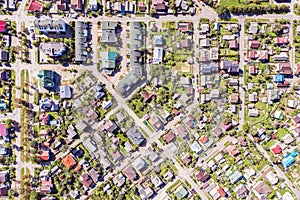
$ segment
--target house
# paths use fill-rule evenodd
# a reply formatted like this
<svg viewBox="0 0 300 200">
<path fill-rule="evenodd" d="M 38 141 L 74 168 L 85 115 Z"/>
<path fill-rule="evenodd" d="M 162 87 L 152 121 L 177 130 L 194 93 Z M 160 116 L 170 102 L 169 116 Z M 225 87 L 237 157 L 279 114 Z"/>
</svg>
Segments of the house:
<svg viewBox="0 0 300 200">
<path fill-rule="evenodd" d="M 218 60 L 219 58 L 219 52 L 218 54 L 219 50 L 217 47 L 212 47 L 211 49 L 210 47 L 209 54 L 209 60 L 214 61 Z"/>
<path fill-rule="evenodd" d="M 210 93 L 210 97 L 213 99 L 218 99 L 220 97 L 220 93 L 218 89 L 212 89 Z"/>
<path fill-rule="evenodd" d="M 217 73 L 219 72 L 219 68 L 218 63 L 212 62 L 211 62 L 208 64 L 203 63 L 201 66 L 201 70 L 202 74 L 208 74 Z"/>
<path fill-rule="evenodd" d="M 221 137 L 223 133 L 222 129 L 221 129 L 217 127 L 212 130 L 215 137 L 216 136 L 218 138 L 220 138 Z"/>
<path fill-rule="evenodd" d="M 9 175 L 8 171 L 1 171 L 0 174 L 0 183 L 4 183 L 9 180 Z"/>
<path fill-rule="evenodd" d="M 177 124 L 175 128 L 176 128 L 176 131 L 178 135 L 182 138 L 187 138 L 189 133 L 187 129 L 181 124 Z"/>
<path fill-rule="evenodd" d="M 100 52 L 100 54 L 102 61 L 102 69 L 104 69 L 105 73 L 108 75 L 112 75 L 116 67 L 116 60 L 118 56 L 118 53 L 116 52 L 107 51 L 103 52 Z"/>
<path fill-rule="evenodd" d="M 156 177 L 152 178 L 151 182 L 152 182 L 155 188 L 160 188 L 164 183 L 159 176 L 154 176 Z"/>
<path fill-rule="evenodd" d="M 188 194 L 188 192 L 181 184 L 176 190 L 174 193 L 175 195 L 178 199 L 182 199 L 186 197 Z"/>
<path fill-rule="evenodd" d="M 289 43 L 289 38 L 287 37 L 279 37 L 275 38 L 275 44 L 278 45 L 285 45 Z"/>
<path fill-rule="evenodd" d="M 205 171 L 201 169 L 198 173 L 196 173 L 195 177 L 201 182 L 203 183 L 207 181 L 210 177 Z"/>
<path fill-rule="evenodd" d="M 132 166 L 138 171 L 141 172 L 145 171 L 148 167 L 148 163 L 145 161 L 143 157 L 138 157 L 137 159 L 132 162 Z"/>
<path fill-rule="evenodd" d="M 165 43 L 165 41 L 162 35 L 154 35 L 152 41 L 154 42 L 152 42 L 154 47 L 164 47 Z"/>
<path fill-rule="evenodd" d="M 193 142 L 190 146 L 191 150 L 195 153 L 197 154 L 201 153 L 203 149 L 201 147 L 197 141 Z"/>
<path fill-rule="evenodd" d="M 297 102 L 294 100 L 288 100 L 288 102 L 287 106 L 290 108 L 291 108 L 295 109 L 297 106 Z"/>
<path fill-rule="evenodd" d="M 249 101 L 252 102 L 257 102 L 258 100 L 258 96 L 257 92 L 254 92 L 248 95 L 249 97 Z"/>
<path fill-rule="evenodd" d="M 192 158 L 190 154 L 188 153 L 184 155 L 181 159 L 183 163 L 187 166 L 188 165 L 192 162 Z"/>
<path fill-rule="evenodd" d="M 200 29 L 199 33 L 202 34 L 207 34 L 208 33 L 210 29 L 209 24 L 202 24 L 200 25 Z"/>
<path fill-rule="evenodd" d="M 117 187 L 121 187 L 126 181 L 126 179 L 122 173 L 121 173 L 117 175 L 113 178 L 113 182 Z"/>
<path fill-rule="evenodd" d="M 45 113 L 41 113 L 39 116 L 39 120 L 42 126 L 43 125 L 48 125 L 50 121 L 50 115 Z"/>
<path fill-rule="evenodd" d="M 74 154 L 69 154 L 64 158 L 62 160 L 62 164 L 69 170 L 73 168 L 77 163 L 77 162 L 74 156 L 72 155 Z"/>
<path fill-rule="evenodd" d="M 176 136 L 175 135 L 173 132 L 174 131 L 170 131 L 165 135 L 163 136 L 165 137 L 163 137 L 166 143 L 169 143 L 174 140 Z"/>
<path fill-rule="evenodd" d="M 71 99 L 72 97 L 71 87 L 69 86 L 60 86 L 60 99 Z"/>
<path fill-rule="evenodd" d="M 276 185 L 278 182 L 278 178 L 274 172 L 273 171 L 269 171 L 266 175 L 266 177 L 271 184 L 272 185 Z"/>
<path fill-rule="evenodd" d="M 279 66 L 279 73 L 285 75 L 290 75 L 292 74 L 292 70 L 289 62 L 284 62 L 286 63 L 280 63 Z"/>
<path fill-rule="evenodd" d="M 281 52 L 280 54 L 276 55 L 273 56 L 273 60 L 276 61 L 288 61 L 288 57 L 289 58 L 287 53 L 285 52 Z"/>
<path fill-rule="evenodd" d="M 188 33 L 192 32 L 192 23 L 190 22 L 178 22 L 178 31 L 180 31 L 182 33 Z"/>
<path fill-rule="evenodd" d="M 133 181 L 137 179 L 138 177 L 138 175 L 136 173 L 134 169 L 129 166 L 127 168 L 122 171 L 122 173 L 129 179 L 127 180 Z"/>
<path fill-rule="evenodd" d="M 83 3 L 82 0 L 71 0 L 71 4 L 70 5 L 71 9 L 75 10 L 76 11 L 82 11 L 83 7 Z"/>
<path fill-rule="evenodd" d="M 1 20 L 0 21 L 0 33 L 5 33 L 6 31 L 6 25 L 5 21 Z"/>
<path fill-rule="evenodd" d="M 139 190 L 139 193 L 142 200 L 152 199 L 151 198 L 151 197 L 154 193 L 154 191 L 148 186 L 147 188 Z"/>
<path fill-rule="evenodd" d="M 220 67 L 221 70 L 224 70 L 228 72 L 229 73 L 230 73 L 234 74 L 239 73 L 239 63 L 238 65 L 237 61 L 227 60 L 221 60 Z"/>
<path fill-rule="evenodd" d="M 230 103 L 235 104 L 237 104 L 239 101 L 239 97 L 238 93 L 234 93 L 229 96 Z"/>
<path fill-rule="evenodd" d="M 127 132 L 127 135 L 129 139 L 130 139 L 132 143 L 136 145 L 140 145 L 145 139 L 144 137 L 139 130 L 135 127 L 131 127 Z"/>
<path fill-rule="evenodd" d="M 75 21 L 75 61 L 81 63 L 81 62 L 85 62 L 87 59 L 88 51 L 87 53 L 88 42 L 87 44 L 89 33 L 88 28 L 88 24 L 84 22 L 80 21 Z M 75 0 L 75 2 L 81 2 L 81 0 Z"/>
<path fill-rule="evenodd" d="M 210 195 L 212 196 L 213 200 L 216 200 L 220 198 L 221 197 L 225 197 L 226 195 L 226 194 L 223 189 L 224 188 L 219 187 L 221 186 L 217 186 L 215 187 L 210 191 L 209 192 Z"/>
<path fill-rule="evenodd" d="M 8 196 L 8 185 L 4 184 L 1 184 L 0 187 L 0 196 L 4 197 L 2 196 Z"/>
<path fill-rule="evenodd" d="M 259 110 L 255 108 L 252 108 L 248 110 L 248 115 L 251 117 L 258 117 L 259 115 Z"/>
<path fill-rule="evenodd" d="M 262 199 L 266 199 L 271 192 L 272 192 L 268 186 L 263 181 L 259 181 L 254 185 L 253 190 L 254 194 L 259 198 Z"/>
<path fill-rule="evenodd" d="M 41 148 L 40 155 L 40 159 L 43 161 L 48 161 L 49 160 L 51 156 L 50 153 L 50 149 L 48 148 Z"/>
<path fill-rule="evenodd" d="M 256 75 L 258 72 L 258 67 L 251 65 L 250 65 L 248 70 L 249 72 L 249 74 L 254 75 Z"/>
<path fill-rule="evenodd" d="M 237 40 L 230 40 L 229 43 L 229 48 L 232 49 L 238 49 L 238 45 L 239 47 L 238 42 Z"/>
<path fill-rule="evenodd" d="M 3 9 L 8 10 L 15 11 L 16 9 L 16 7 L 17 1 L 13 0 L 4 0 L 4 1 L 3 5 L 2 3 Z"/>
<path fill-rule="evenodd" d="M 49 70 L 42 70 L 38 73 L 39 81 L 39 86 L 44 88 L 48 90 L 55 90 L 57 85 L 56 86 L 56 82 L 55 73 L 53 71 Z"/>
<path fill-rule="evenodd" d="M 241 180 L 243 176 L 241 172 L 237 171 L 235 173 L 230 176 L 229 177 L 230 182 L 233 184 L 237 183 L 240 179 Z"/>
<path fill-rule="evenodd" d="M 59 19 L 54 20 L 54 19 L 47 18 L 45 19 L 36 19 L 34 22 L 35 27 L 36 27 L 39 32 L 45 34 L 52 33 L 57 34 L 66 33 L 67 29 L 67 25 L 63 20 Z"/>
<path fill-rule="evenodd" d="M 227 151 L 225 152 L 229 152 L 227 153 L 232 154 L 230 155 L 234 157 L 239 154 L 240 152 L 236 147 L 235 145 L 230 145 L 228 146 L 227 146 L 225 150 Z"/>
<path fill-rule="evenodd" d="M 0 50 L 0 61 L 8 61 L 9 59 L 9 52 L 5 50 L 1 49 Z"/>
<path fill-rule="evenodd" d="M 147 7 L 145 3 L 146 2 L 140 1 L 138 1 L 138 8 L 140 12 L 146 12 Z"/>
<path fill-rule="evenodd" d="M 104 21 L 102 23 L 102 33 L 101 42 L 106 43 L 116 43 L 118 41 L 117 32 L 119 29 L 119 24 L 118 22 Z"/>
<path fill-rule="evenodd" d="M 158 47 L 154 47 L 153 54 L 153 64 L 158 64 L 162 63 L 164 54 L 163 49 L 164 48 Z"/>
<path fill-rule="evenodd" d="M 300 34 L 300 26 L 299 24 L 296 28 L 296 32 L 299 37 Z"/>
<path fill-rule="evenodd" d="M 28 3 L 27 11 L 32 13 L 35 12 L 42 12 L 43 10 L 43 4 L 39 2 L 34 0 L 30 0 L 29 5 Z"/>
<path fill-rule="evenodd" d="M 192 44 L 192 43 L 190 39 L 185 39 L 181 40 L 181 44 L 180 42 L 182 48 L 189 49 L 191 48 Z"/>
<path fill-rule="evenodd" d="M 241 185 L 239 186 L 238 186 L 235 192 L 237 196 L 238 199 L 243 199 L 247 197 L 249 193 L 249 191 L 246 187 L 245 185 Z"/>
<path fill-rule="evenodd" d="M 253 40 L 249 41 L 249 47 L 252 48 L 256 49 L 260 47 L 260 42 L 257 40 Z"/>
<path fill-rule="evenodd" d="M 51 179 L 47 179 L 45 180 L 41 180 L 42 184 L 41 182 L 41 186 L 40 190 L 41 194 L 49 194 L 51 193 L 53 188 L 53 184 Z"/>
<path fill-rule="evenodd" d="M 255 22 L 250 22 L 250 26 L 248 30 L 248 33 L 251 34 L 257 34 L 258 30 L 258 24 Z"/>
<path fill-rule="evenodd" d="M 98 4 L 97 0 L 89 0 L 89 9 L 93 11 L 97 11 L 98 9 Z"/>
<path fill-rule="evenodd" d="M 111 154 L 113 162 L 115 163 L 121 160 L 122 160 L 123 156 L 120 152 L 121 151 L 116 150 L 113 154 L 112 152 L 112 156 Z"/>
<path fill-rule="evenodd" d="M 86 173 L 82 174 L 79 178 L 79 179 L 84 187 L 88 189 L 89 187 L 90 189 L 90 187 L 93 183 L 93 181 L 88 174 L 89 173 Z"/>
<path fill-rule="evenodd" d="M 46 55 L 52 57 L 58 57 L 63 55 L 66 50 L 66 49 L 65 45 L 61 42 L 44 42 L 46 43 L 41 43 L 39 47 L 39 50 L 43 52 Z"/>
<path fill-rule="evenodd" d="M 206 48 L 210 46 L 210 40 L 206 38 L 207 39 L 201 39 L 199 43 L 199 46 L 202 47 Z"/>
<path fill-rule="evenodd" d="M 293 142 L 294 140 L 294 138 L 290 135 L 292 134 L 287 134 L 283 136 L 282 139 L 284 142 L 284 143 L 288 145 L 289 144 Z"/>
<path fill-rule="evenodd" d="M 9 135 L 8 131 L 6 127 L 6 124 L 5 123 L 1 123 L 0 126 L 0 137 L 9 139 Z"/>
<path fill-rule="evenodd" d="M 149 120 L 148 120 L 151 125 L 157 130 L 160 130 L 163 126 L 163 124 L 161 120 L 154 114 L 152 115 L 151 116 Z"/>
<path fill-rule="evenodd" d="M 155 11 L 158 12 L 166 12 L 167 8 L 166 3 L 165 4 L 164 0 L 153 0 L 152 3 L 152 9 L 153 7 Z"/>
</svg>

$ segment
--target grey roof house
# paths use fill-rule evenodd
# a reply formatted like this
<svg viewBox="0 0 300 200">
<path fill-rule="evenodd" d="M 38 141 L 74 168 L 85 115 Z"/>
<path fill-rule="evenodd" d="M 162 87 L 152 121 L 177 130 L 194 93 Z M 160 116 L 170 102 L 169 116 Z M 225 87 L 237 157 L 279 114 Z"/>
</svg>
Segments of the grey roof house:
<svg viewBox="0 0 300 200">
<path fill-rule="evenodd" d="M 70 86 L 60 86 L 60 99 L 70 99 L 72 97 L 71 88 Z"/>
<path fill-rule="evenodd" d="M 127 131 L 127 135 L 128 137 L 134 144 L 139 145 L 146 139 L 144 137 L 136 127 L 133 127 L 131 128 Z"/>
</svg>

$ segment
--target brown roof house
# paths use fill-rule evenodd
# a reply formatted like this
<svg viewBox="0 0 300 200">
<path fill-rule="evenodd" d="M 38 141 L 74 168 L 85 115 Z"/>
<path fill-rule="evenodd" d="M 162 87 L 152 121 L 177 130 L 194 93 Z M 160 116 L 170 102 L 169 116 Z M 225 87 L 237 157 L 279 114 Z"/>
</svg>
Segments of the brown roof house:
<svg viewBox="0 0 300 200">
<path fill-rule="evenodd" d="M 128 167 L 121 172 L 131 181 L 133 181 L 137 179 L 138 177 L 138 175 L 137 174 L 133 168 L 129 166 L 130 167 Z"/>
<path fill-rule="evenodd" d="M 76 11 L 81 11 L 83 6 L 82 0 L 71 0 L 71 8 Z"/>
<path fill-rule="evenodd" d="M 235 94 L 231 94 L 229 98 L 230 99 L 230 103 L 235 104 L 237 104 L 239 101 L 239 97 L 238 93 L 233 93 Z"/>
<path fill-rule="evenodd" d="M 163 128 L 163 124 L 161 120 L 154 114 L 153 114 L 148 121 L 149 121 L 149 123 L 157 130 L 161 130 L 159 129 Z"/>
<path fill-rule="evenodd" d="M 238 199 L 243 199 L 247 197 L 249 192 L 245 185 L 239 185 L 241 186 L 237 187 L 236 194 Z"/>
<path fill-rule="evenodd" d="M 268 196 L 271 192 L 270 188 L 262 181 L 258 181 L 260 182 L 257 182 L 253 188 L 253 191 L 256 197 L 257 196 L 259 199 L 264 200 L 262 199 L 267 199 Z"/>
<path fill-rule="evenodd" d="M 203 170 L 202 169 L 195 175 L 197 179 L 203 183 L 207 181 L 209 179 L 209 175 Z"/>
</svg>

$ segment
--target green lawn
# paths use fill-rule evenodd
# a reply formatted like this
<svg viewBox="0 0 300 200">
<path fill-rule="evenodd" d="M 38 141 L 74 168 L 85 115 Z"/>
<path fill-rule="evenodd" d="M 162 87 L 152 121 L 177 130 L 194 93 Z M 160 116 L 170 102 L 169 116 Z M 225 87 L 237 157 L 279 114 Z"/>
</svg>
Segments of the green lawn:
<svg viewBox="0 0 300 200">
<path fill-rule="evenodd" d="M 259 4 L 254 4 L 253 1 L 241 0 L 220 0 L 219 3 L 220 4 L 226 6 L 242 6 L 246 4 L 246 2 L 249 2 L 248 5 L 251 4 L 254 6 L 257 5 L 268 5 L 271 3 L 267 2 L 262 2 Z"/>
<path fill-rule="evenodd" d="M 289 132 L 287 129 L 279 128 L 277 133 L 276 134 L 277 137 L 281 139 L 282 137 L 290 133 Z"/>
<path fill-rule="evenodd" d="M 267 142 L 266 145 L 266 146 L 270 148 L 272 146 L 276 143 L 275 142 L 274 140 L 271 140 Z"/>
</svg>

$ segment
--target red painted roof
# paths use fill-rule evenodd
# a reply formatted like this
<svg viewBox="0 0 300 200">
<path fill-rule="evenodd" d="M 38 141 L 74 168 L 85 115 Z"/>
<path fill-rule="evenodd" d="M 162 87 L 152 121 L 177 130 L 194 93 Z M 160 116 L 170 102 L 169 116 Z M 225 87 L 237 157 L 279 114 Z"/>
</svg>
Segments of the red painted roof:
<svg viewBox="0 0 300 200">
<path fill-rule="evenodd" d="M 28 6 L 27 10 L 31 12 L 32 12 L 36 11 L 41 12 L 43 8 L 43 4 L 39 2 L 34 1 L 36 0 L 31 0 Z"/>
<path fill-rule="evenodd" d="M 281 153 L 281 149 L 279 145 L 278 144 L 274 147 L 270 149 L 272 150 L 274 154 L 280 154 Z"/>
<path fill-rule="evenodd" d="M 42 150 L 40 154 L 40 159 L 46 161 L 48 161 L 50 159 L 50 155 L 49 150 Z"/>
<path fill-rule="evenodd" d="M 6 128 L 6 124 L 4 123 L 5 124 L 0 124 L 0 136 L 5 137 L 7 134 Z"/>
<path fill-rule="evenodd" d="M 173 115 L 178 115 L 179 113 L 180 112 L 176 109 L 174 109 L 171 111 L 175 114 Z"/>
<path fill-rule="evenodd" d="M 1 20 L 0 21 L 0 32 L 5 32 L 6 30 L 6 26 L 5 21 Z"/>
<path fill-rule="evenodd" d="M 217 190 L 220 195 L 220 196 L 225 197 L 226 195 L 225 190 L 224 192 L 223 188 L 219 187 L 219 189 Z"/>
<path fill-rule="evenodd" d="M 69 155 L 68 155 L 62 160 L 62 164 L 69 170 L 77 164 L 77 162 L 70 153 Z"/>
<path fill-rule="evenodd" d="M 168 143 L 172 141 L 175 137 L 175 135 L 171 130 L 169 133 L 164 136 L 164 140 Z"/>
</svg>

